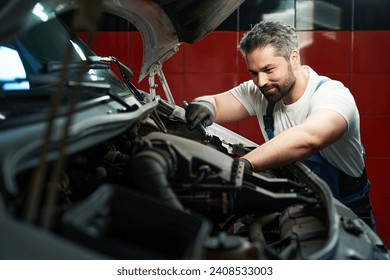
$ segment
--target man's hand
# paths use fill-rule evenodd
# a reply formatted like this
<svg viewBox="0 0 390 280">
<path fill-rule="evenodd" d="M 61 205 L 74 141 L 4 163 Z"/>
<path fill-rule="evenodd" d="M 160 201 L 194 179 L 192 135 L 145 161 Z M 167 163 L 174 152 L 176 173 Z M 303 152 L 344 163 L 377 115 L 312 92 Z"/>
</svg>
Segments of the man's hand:
<svg viewBox="0 0 390 280">
<path fill-rule="evenodd" d="M 194 129 L 202 123 L 206 126 L 208 126 L 212 124 L 214 120 L 215 116 L 215 110 L 214 106 L 210 102 L 203 100 L 199 100 L 191 102 L 188 106 L 187 105 L 185 116 L 188 123 L 190 129 Z"/>
</svg>

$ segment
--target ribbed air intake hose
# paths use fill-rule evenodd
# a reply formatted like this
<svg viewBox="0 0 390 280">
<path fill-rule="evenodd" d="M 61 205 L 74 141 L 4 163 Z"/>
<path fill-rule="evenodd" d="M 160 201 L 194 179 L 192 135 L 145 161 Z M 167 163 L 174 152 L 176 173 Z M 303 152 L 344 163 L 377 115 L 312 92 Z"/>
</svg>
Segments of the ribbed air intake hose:
<svg viewBox="0 0 390 280">
<path fill-rule="evenodd" d="M 126 184 L 130 186 L 131 188 L 157 198 L 166 205 L 179 210 L 184 210 L 183 206 L 177 198 L 175 194 L 171 189 L 169 179 L 172 178 L 174 170 L 175 156 L 172 152 L 153 147 L 149 147 L 143 149 L 134 155 L 129 164 L 125 174 Z"/>
</svg>

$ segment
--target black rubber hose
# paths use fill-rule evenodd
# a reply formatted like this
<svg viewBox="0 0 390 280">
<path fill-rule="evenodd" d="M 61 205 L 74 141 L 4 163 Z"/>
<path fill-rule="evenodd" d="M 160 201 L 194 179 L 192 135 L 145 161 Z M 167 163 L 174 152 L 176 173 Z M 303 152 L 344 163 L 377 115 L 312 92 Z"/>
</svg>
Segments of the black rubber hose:
<svg viewBox="0 0 390 280">
<path fill-rule="evenodd" d="M 172 159 L 168 153 L 164 153 L 164 151 L 156 149 L 148 149 L 138 152 L 130 162 L 126 172 L 126 182 L 131 188 L 160 199 L 165 204 L 179 210 L 185 210 L 170 187 L 170 184 L 168 178 L 169 174 L 172 174 Z"/>
</svg>

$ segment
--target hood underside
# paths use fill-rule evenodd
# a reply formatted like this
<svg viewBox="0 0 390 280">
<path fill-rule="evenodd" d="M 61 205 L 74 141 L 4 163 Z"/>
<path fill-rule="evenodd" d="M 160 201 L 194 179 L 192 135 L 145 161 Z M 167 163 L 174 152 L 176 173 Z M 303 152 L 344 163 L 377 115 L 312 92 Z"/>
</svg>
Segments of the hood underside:
<svg viewBox="0 0 390 280">
<path fill-rule="evenodd" d="M 84 30 L 93 31 L 96 26 L 96 20 L 102 12 L 113 14 L 125 19 L 135 26 L 141 33 L 144 45 L 142 66 L 140 72 L 140 80 L 154 70 L 154 66 L 161 65 L 176 52 L 180 43 L 195 43 L 212 31 L 237 9 L 244 0 L 215 0 L 211 1 L 203 0 L 99 0 L 45 0 L 41 1 L 35 0 L 27 0 L 7 1 L 1 0 L 0 9 L 0 43 L 3 44 L 36 25 L 51 19 L 62 13 L 72 10 L 77 10 L 81 16 L 77 17 L 82 21 L 75 22 L 76 31 Z"/>
</svg>

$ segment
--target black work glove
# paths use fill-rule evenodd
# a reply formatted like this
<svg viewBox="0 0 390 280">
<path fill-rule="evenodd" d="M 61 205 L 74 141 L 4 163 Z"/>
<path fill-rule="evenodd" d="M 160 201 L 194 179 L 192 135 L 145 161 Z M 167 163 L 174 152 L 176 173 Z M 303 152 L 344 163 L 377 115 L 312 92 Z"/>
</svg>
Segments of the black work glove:
<svg viewBox="0 0 390 280">
<path fill-rule="evenodd" d="M 185 116 L 191 130 L 197 127 L 202 123 L 203 125 L 208 126 L 212 124 L 214 120 L 215 116 L 215 110 L 214 106 L 210 102 L 203 100 L 198 100 L 192 102 L 187 106 Z"/>
</svg>

